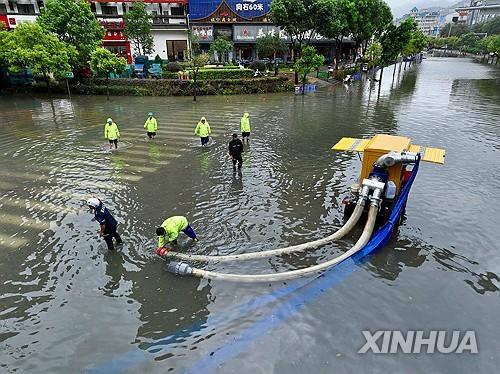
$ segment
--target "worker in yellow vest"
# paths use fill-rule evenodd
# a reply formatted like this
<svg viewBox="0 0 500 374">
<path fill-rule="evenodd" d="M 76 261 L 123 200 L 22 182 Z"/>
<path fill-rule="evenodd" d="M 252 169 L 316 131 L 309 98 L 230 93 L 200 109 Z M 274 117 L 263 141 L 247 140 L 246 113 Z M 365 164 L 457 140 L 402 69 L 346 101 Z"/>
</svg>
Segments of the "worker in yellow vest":
<svg viewBox="0 0 500 374">
<path fill-rule="evenodd" d="M 147 131 L 147 135 L 149 139 L 153 139 L 156 135 L 157 129 L 157 121 L 152 112 L 149 112 L 148 117 L 144 125 L 144 127 Z"/>
<path fill-rule="evenodd" d="M 251 129 L 250 124 L 249 113 L 245 112 L 242 117 L 240 123 L 241 123 L 240 130 L 241 128 L 242 140 L 244 142 L 246 138 L 247 145 L 249 142 L 249 138 Z"/>
<path fill-rule="evenodd" d="M 201 118 L 196 127 L 195 131 L 195 135 L 199 136 L 201 141 L 201 145 L 204 147 L 208 144 L 209 140 L 209 136 L 211 133 L 211 129 L 209 124 L 205 117 L 201 117 Z"/>
<path fill-rule="evenodd" d="M 112 149 L 113 143 L 115 147 L 116 150 L 117 148 L 118 140 L 120 137 L 120 135 L 118 127 L 113 121 L 111 118 L 108 118 L 105 127 L 104 132 L 105 140 L 106 138 L 109 142 L 109 149 Z"/>
<path fill-rule="evenodd" d="M 162 255 L 168 250 L 165 246 L 169 243 L 176 245 L 178 236 L 181 231 L 196 242 L 198 241 L 197 236 L 195 232 L 189 224 L 187 218 L 183 216 L 173 216 L 168 218 L 163 222 L 161 226 L 156 229 L 156 234 L 158 237 L 158 247 L 156 251 L 158 255 Z"/>
</svg>

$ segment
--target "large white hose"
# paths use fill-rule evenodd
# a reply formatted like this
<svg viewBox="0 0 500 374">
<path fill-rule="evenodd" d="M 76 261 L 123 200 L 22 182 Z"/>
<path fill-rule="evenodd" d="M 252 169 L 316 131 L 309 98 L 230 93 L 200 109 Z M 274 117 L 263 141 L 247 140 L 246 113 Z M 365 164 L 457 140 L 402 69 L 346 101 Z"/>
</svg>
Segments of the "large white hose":
<svg viewBox="0 0 500 374">
<path fill-rule="evenodd" d="M 273 256 L 278 256 L 317 248 L 327 244 L 335 240 L 339 240 L 351 231 L 355 226 L 359 220 L 363 212 L 365 204 L 365 200 L 361 197 L 352 214 L 349 219 L 339 230 L 327 237 L 313 241 L 297 245 L 280 248 L 272 250 L 231 255 L 223 255 L 217 256 L 188 254 L 170 251 L 166 253 L 163 257 L 173 257 L 184 260 L 205 262 L 216 261 L 224 262 L 240 260 L 246 260 L 262 258 Z"/>
<path fill-rule="evenodd" d="M 321 271 L 338 264 L 353 255 L 365 246 L 368 242 L 372 234 L 377 216 L 378 210 L 378 204 L 371 204 L 367 220 L 362 234 L 353 247 L 343 254 L 323 263 L 302 269 L 279 273 L 250 275 L 251 274 L 231 274 L 208 271 L 196 268 L 191 268 L 192 270 L 191 275 L 202 278 L 211 279 L 218 279 L 230 281 L 245 282 L 263 282 L 278 281 L 308 276 L 313 273 Z"/>
</svg>

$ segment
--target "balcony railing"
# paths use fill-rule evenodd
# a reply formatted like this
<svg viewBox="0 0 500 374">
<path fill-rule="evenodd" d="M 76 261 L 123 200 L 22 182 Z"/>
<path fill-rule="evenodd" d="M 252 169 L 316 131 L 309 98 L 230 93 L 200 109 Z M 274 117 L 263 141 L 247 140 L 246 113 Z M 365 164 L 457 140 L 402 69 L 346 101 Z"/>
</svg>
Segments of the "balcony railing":
<svg viewBox="0 0 500 374">
<path fill-rule="evenodd" d="M 186 16 L 174 16 L 158 15 L 154 15 L 153 18 L 153 26 L 172 25 L 182 25 L 187 24 Z"/>
</svg>

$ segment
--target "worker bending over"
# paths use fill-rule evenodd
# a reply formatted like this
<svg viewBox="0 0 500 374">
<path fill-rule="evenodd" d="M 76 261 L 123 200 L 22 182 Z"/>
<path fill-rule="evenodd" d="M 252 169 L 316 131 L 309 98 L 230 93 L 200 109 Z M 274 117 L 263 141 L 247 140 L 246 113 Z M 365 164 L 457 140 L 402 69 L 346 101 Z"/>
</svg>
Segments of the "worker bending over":
<svg viewBox="0 0 500 374">
<path fill-rule="evenodd" d="M 167 251 L 166 244 L 168 243 L 176 245 L 178 236 L 181 231 L 196 242 L 198 241 L 196 234 L 193 229 L 189 224 L 187 218 L 183 216 L 173 216 L 168 218 L 163 222 L 161 226 L 156 229 L 156 234 L 158 237 L 158 247 L 156 251 L 158 255 L 163 255 Z"/>
</svg>

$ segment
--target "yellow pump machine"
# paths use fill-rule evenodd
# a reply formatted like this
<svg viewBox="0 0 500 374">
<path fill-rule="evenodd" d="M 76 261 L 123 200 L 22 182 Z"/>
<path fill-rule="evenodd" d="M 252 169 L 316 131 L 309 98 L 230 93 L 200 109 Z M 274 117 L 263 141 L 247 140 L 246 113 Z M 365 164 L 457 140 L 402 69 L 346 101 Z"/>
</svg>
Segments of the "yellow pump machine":
<svg viewBox="0 0 500 374">
<path fill-rule="evenodd" d="M 402 188 L 408 180 L 411 175 L 411 170 L 408 169 L 409 165 L 414 165 L 418 161 L 430 162 L 440 164 L 444 164 L 445 150 L 432 147 L 425 147 L 413 144 L 408 137 L 380 134 L 368 139 L 364 139 L 344 137 L 332 147 L 332 150 L 363 153 L 362 165 L 359 184 L 354 185 L 349 198 L 344 199 L 346 218 L 348 218 L 360 192 L 360 187 L 369 183 L 368 181 L 374 179 L 379 182 L 383 183 L 385 209 L 381 209 L 380 213 L 384 216 L 390 209 L 391 205 L 397 198 Z"/>
</svg>

